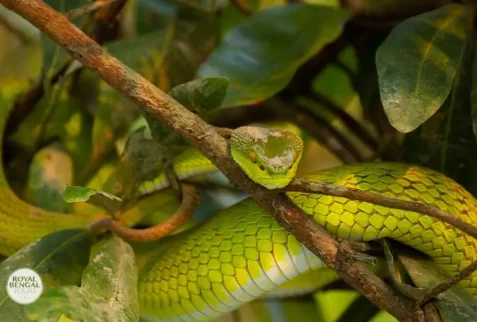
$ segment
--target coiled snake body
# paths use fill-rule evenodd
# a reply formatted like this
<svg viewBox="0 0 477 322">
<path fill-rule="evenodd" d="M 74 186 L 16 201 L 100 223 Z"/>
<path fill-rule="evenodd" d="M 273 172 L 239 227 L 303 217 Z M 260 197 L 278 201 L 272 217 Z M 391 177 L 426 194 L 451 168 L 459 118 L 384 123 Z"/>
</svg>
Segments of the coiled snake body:
<svg viewBox="0 0 477 322">
<path fill-rule="evenodd" d="M 271 291 L 296 276 L 322 267 L 322 262 L 276 222 L 271 216 L 251 199 L 247 199 L 222 211 L 204 223 L 158 242 L 134 245 L 139 271 L 139 299 L 142 314 L 158 316 L 160 321 L 209 321 Z M 289 192 L 288 196 L 318 223 L 334 234 L 347 239 L 370 241 L 377 238 L 390 237 L 429 255 L 447 272 L 456 273 L 477 259 L 475 240 L 447 224 L 425 215 L 342 198 L 316 194 Z M 329 182 L 401 199 L 429 203 L 453 214 L 470 223 L 477 223 L 476 199 L 460 185 L 440 173 L 424 168 L 404 164 L 376 162 L 338 167 L 306 176 L 307 180 Z M 236 131 L 230 143 L 233 157 L 252 179 L 269 188 L 283 187 L 292 179 L 301 156 L 302 143 L 298 137 L 290 133 L 253 128 L 243 128 Z M 18 198 L 9 188 L 0 163 L 0 254 L 7 255 L 52 232 L 69 228 L 84 228 L 104 215 L 76 215 L 47 212 L 27 204 Z M 177 160 L 174 168 L 180 178 L 216 171 L 215 167 L 195 149 L 191 148 L 183 153 Z M 167 189 L 161 192 L 161 198 L 146 197 L 141 203 L 156 203 L 158 209 L 175 198 L 174 193 Z M 123 213 L 127 223 L 132 225 L 143 216 L 141 206 L 136 206 Z M 460 282 L 471 294 L 477 295 L 477 273 Z M 154 182 L 146 182 L 141 188 L 146 191 L 168 186 L 164 175 Z M 3 118 L 0 125 L 2 135 L 5 122 Z"/>
</svg>

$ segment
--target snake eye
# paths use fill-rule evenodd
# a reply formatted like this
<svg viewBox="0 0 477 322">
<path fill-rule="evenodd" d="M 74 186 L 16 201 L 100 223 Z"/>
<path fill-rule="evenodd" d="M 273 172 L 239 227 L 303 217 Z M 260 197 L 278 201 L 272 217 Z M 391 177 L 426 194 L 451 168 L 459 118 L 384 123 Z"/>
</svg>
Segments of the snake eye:
<svg viewBox="0 0 477 322">
<path fill-rule="evenodd" d="M 255 152 L 250 152 L 249 157 L 252 162 L 256 163 L 256 156 Z"/>
<path fill-rule="evenodd" d="M 266 168 L 262 165 L 259 166 L 260 170 L 264 171 L 265 169 Z"/>
</svg>

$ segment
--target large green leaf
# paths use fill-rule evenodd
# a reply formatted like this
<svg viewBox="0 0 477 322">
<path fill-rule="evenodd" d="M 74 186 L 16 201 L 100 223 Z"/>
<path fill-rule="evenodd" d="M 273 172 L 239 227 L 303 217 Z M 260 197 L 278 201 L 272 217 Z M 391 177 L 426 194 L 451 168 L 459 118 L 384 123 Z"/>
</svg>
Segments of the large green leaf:
<svg viewBox="0 0 477 322">
<path fill-rule="evenodd" d="M 40 299 L 25 308 L 30 321 L 43 322 L 56 321 L 62 314 L 75 321 L 98 321 L 133 322 L 139 319 L 137 296 L 137 272 L 132 248 L 120 238 L 114 236 L 104 244 L 84 271 L 80 287 L 74 286 L 68 286 L 52 289 L 44 293 Z"/>
<path fill-rule="evenodd" d="M 20 250 L 8 258 L 0 264 L 0 301 L 0 321 L 25 321 L 26 317 L 24 309 L 25 307 L 14 302 L 8 297 L 5 286 L 10 274 L 16 270 L 22 268 L 29 268 L 37 272 L 42 279 L 44 292 L 48 289 L 65 285 L 75 285 L 80 282 L 83 270 L 88 263 L 92 241 L 92 237 L 90 231 L 74 229 L 76 230 L 65 230 L 51 234 L 39 240 L 39 241 Z"/>
<path fill-rule="evenodd" d="M 347 11 L 326 6 L 317 6 L 305 4 L 291 4 L 286 6 L 260 11 L 230 30 L 221 44 L 201 67 L 198 73 L 199 77 L 226 77 L 231 81 L 224 105 L 229 106 L 253 103 L 268 98 L 282 89 L 290 80 L 299 66 L 319 51 L 324 46 L 337 38 L 350 15 Z"/>
<path fill-rule="evenodd" d="M 472 66 L 474 54 L 474 47 L 471 40 L 469 40 L 461 65 L 456 74 L 451 93 L 446 100 L 442 108 L 426 122 L 416 130 L 406 135 L 404 143 L 404 156 L 403 161 L 410 163 L 423 165 L 439 171 L 449 176 L 461 184 L 473 194 L 477 195 L 477 168 L 474 163 L 477 158 L 477 144 L 473 133 L 470 103 L 470 95 L 472 84 Z"/>
<path fill-rule="evenodd" d="M 471 19 L 470 10 L 463 5 L 453 4 L 408 19 L 396 27 L 377 51 L 376 60 L 381 97 L 384 108 L 391 124 L 398 130 L 405 133 L 412 131 L 431 117 L 444 103 L 450 92 L 457 69 L 461 62 L 465 45 L 468 39 L 466 31 Z"/>
</svg>

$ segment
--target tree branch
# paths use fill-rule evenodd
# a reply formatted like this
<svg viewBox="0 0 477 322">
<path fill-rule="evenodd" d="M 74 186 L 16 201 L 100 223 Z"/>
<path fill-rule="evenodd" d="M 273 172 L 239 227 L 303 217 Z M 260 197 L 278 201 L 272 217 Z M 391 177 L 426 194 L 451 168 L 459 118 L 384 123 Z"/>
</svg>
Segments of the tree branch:
<svg viewBox="0 0 477 322">
<path fill-rule="evenodd" d="M 477 261 L 475 261 L 464 269 L 458 273 L 447 279 L 441 283 L 432 288 L 426 295 L 416 302 L 416 306 L 421 306 L 425 304 L 442 293 L 448 290 L 453 286 L 457 284 L 464 279 L 470 276 L 477 268 Z"/>
<path fill-rule="evenodd" d="M 280 224 L 293 234 L 314 253 L 322 259 L 324 263 L 339 273 L 343 279 L 366 296 L 378 306 L 402 321 L 423 321 L 423 312 L 419 309 L 413 309 L 409 302 L 398 296 L 393 289 L 358 263 L 348 262 L 346 252 L 330 234 L 311 220 L 289 199 L 282 193 L 270 191 L 254 183 L 230 158 L 227 141 L 215 131 L 213 127 L 206 123 L 131 69 L 125 66 L 118 60 L 103 50 L 99 45 L 68 21 L 66 17 L 55 11 L 40 0 L 0 0 L 6 7 L 22 16 L 67 50 L 69 54 L 97 74 L 107 83 L 139 106 L 143 112 L 150 113 L 181 135 L 190 143 L 196 145 L 207 158 L 236 185 L 249 194 L 262 206 L 274 216 Z"/>
</svg>

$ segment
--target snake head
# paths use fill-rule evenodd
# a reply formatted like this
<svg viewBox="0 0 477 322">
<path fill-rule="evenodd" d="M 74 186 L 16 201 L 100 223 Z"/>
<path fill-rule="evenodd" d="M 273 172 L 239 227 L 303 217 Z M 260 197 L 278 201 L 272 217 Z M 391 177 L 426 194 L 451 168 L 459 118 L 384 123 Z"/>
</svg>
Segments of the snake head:
<svg viewBox="0 0 477 322">
<path fill-rule="evenodd" d="M 263 128 L 259 127 L 245 126 L 234 130 L 230 139 L 231 154 L 235 161 L 253 181 L 269 189 L 282 188 L 289 184 L 296 174 L 297 167 L 302 155 L 303 149 L 303 141 L 299 136 L 292 132 L 284 130 Z"/>
</svg>

